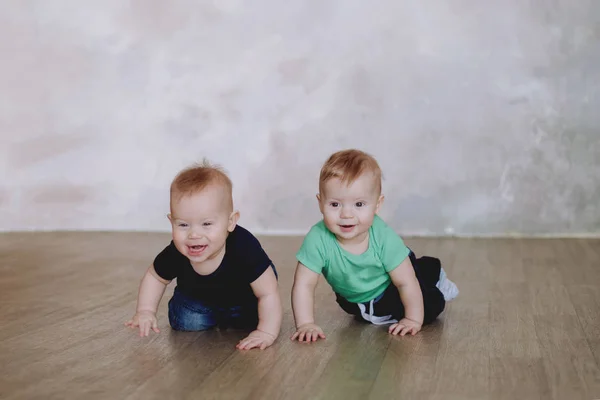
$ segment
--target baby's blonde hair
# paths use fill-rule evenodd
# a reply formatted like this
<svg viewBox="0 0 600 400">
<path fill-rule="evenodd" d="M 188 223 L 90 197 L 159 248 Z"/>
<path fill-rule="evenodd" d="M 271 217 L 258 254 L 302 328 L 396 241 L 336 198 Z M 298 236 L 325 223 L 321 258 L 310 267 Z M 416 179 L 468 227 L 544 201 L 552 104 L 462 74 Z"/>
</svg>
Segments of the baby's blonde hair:
<svg viewBox="0 0 600 400">
<path fill-rule="evenodd" d="M 232 187 L 232 182 L 222 167 L 217 165 L 211 164 L 208 160 L 204 159 L 202 163 L 195 164 L 179 172 L 172 182 L 170 188 L 170 195 L 171 205 L 176 201 L 187 195 L 197 194 L 209 186 L 214 185 L 221 186 L 226 192 L 232 209 L 233 208 Z"/>
<path fill-rule="evenodd" d="M 322 193 L 326 182 L 333 178 L 338 178 L 344 183 L 350 185 L 360 176 L 364 173 L 368 172 L 372 173 L 376 182 L 377 191 L 381 192 L 381 184 L 382 172 L 377 162 L 373 156 L 360 150 L 353 149 L 349 149 L 336 152 L 330 156 L 321 169 L 319 180 L 319 191 Z"/>
</svg>

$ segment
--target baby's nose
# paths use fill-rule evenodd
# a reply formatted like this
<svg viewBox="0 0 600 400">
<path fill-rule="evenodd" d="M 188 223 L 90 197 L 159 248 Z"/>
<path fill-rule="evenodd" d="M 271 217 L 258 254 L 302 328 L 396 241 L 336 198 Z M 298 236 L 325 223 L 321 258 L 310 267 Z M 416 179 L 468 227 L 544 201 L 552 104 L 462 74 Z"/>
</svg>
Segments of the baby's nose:
<svg viewBox="0 0 600 400">
<path fill-rule="evenodd" d="M 188 235 L 189 238 L 196 238 L 200 237 L 200 233 L 198 232 L 194 229 L 190 230 L 190 231 Z"/>
<path fill-rule="evenodd" d="M 352 216 L 351 210 L 345 207 L 343 207 L 341 213 L 342 218 L 351 218 Z"/>
</svg>

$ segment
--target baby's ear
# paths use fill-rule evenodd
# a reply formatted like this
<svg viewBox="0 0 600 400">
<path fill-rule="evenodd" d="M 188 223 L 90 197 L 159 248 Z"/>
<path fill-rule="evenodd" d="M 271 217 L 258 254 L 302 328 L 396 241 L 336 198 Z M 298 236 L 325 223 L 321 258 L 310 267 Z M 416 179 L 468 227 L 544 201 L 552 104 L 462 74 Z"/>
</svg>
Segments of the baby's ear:
<svg viewBox="0 0 600 400">
<path fill-rule="evenodd" d="M 231 232 L 234 230 L 237 223 L 240 217 L 240 212 L 236 210 L 230 214 L 228 227 L 228 231 Z"/>
<path fill-rule="evenodd" d="M 170 213 L 166 215 L 168 216 L 167 217 L 169 220 L 170 221 L 172 222 L 172 215 Z"/>
<path fill-rule="evenodd" d="M 376 213 L 380 212 L 379 211 L 379 210 L 383 203 L 385 198 L 383 194 L 381 196 L 380 194 L 378 201 L 377 200 Z"/>
<path fill-rule="evenodd" d="M 323 211 L 323 206 L 322 206 L 320 193 L 317 193 L 316 196 L 317 199 L 320 212 L 323 214 L 324 210 Z"/>
</svg>

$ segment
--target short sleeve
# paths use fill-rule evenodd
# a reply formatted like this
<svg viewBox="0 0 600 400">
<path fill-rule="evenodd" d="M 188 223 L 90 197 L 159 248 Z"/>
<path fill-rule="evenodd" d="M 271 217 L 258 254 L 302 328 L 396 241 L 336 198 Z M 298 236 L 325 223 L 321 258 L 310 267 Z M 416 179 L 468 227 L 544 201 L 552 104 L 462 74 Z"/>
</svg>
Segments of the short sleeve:
<svg viewBox="0 0 600 400">
<path fill-rule="evenodd" d="M 326 237 L 325 227 L 318 224 L 311 228 L 311 229 L 305 237 L 301 246 L 296 255 L 297 260 L 311 270 L 320 274 L 327 263 L 326 248 L 324 241 Z"/>
<path fill-rule="evenodd" d="M 169 281 L 175 279 L 179 274 L 181 267 L 181 257 L 185 258 L 177 249 L 172 240 L 171 243 L 157 255 L 153 263 L 156 273 L 162 278 Z"/>
<path fill-rule="evenodd" d="M 271 260 L 256 237 L 251 235 L 248 239 L 246 253 L 246 261 L 248 264 L 248 270 L 247 279 L 250 284 L 260 277 L 267 269 L 273 265 Z"/>
<path fill-rule="evenodd" d="M 389 226 L 378 217 L 377 216 L 374 222 L 374 227 L 377 231 L 379 245 L 379 256 L 385 268 L 386 272 L 390 272 L 400 265 L 410 254 L 410 249 L 405 244 L 401 237 Z"/>
</svg>

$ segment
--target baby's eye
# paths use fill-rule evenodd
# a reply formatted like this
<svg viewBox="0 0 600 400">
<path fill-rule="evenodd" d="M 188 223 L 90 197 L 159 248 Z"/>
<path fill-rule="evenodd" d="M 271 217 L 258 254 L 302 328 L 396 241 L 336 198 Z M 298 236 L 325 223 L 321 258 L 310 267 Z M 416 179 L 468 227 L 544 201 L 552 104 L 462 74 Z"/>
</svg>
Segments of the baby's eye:
<svg viewBox="0 0 600 400">
<path fill-rule="evenodd" d="M 364 202 L 358 202 L 354 205 L 359 208 L 364 206 L 365 205 Z"/>
<path fill-rule="evenodd" d="M 339 205 L 339 203 L 337 202 L 332 202 L 331 201 L 330 206 L 334 207 L 338 207 Z"/>
<path fill-rule="evenodd" d="M 205 222 L 204 221 L 203 226 L 210 226 L 213 224 L 210 222 Z"/>
<path fill-rule="evenodd" d="M 186 227 L 189 225 L 185 223 L 181 223 L 177 225 L 180 227 Z"/>
</svg>

